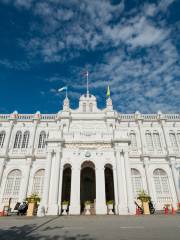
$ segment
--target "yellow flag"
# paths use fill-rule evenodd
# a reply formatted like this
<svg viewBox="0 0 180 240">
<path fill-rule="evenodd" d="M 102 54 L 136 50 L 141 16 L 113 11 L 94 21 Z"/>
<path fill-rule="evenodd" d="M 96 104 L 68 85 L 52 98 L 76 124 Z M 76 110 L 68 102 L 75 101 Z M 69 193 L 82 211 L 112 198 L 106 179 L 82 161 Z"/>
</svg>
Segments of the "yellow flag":
<svg viewBox="0 0 180 240">
<path fill-rule="evenodd" d="M 110 97 L 110 89 L 109 84 L 107 90 L 106 96 L 107 94 L 107 97 Z"/>
</svg>

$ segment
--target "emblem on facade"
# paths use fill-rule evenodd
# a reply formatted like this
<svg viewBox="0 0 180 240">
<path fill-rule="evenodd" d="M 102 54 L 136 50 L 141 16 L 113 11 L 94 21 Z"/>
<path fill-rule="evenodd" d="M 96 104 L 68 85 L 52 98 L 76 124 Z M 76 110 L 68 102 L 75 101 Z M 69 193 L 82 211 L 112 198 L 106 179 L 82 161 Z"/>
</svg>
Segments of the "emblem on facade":
<svg viewBox="0 0 180 240">
<path fill-rule="evenodd" d="M 92 154 L 88 151 L 85 153 L 85 157 L 90 157 L 91 155 Z"/>
</svg>

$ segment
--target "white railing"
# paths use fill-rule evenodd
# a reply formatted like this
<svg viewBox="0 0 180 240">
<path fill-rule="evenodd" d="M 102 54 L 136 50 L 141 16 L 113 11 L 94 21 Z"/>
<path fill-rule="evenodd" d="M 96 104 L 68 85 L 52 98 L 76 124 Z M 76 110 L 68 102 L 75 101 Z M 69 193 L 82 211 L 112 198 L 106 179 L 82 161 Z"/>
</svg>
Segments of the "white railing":
<svg viewBox="0 0 180 240">
<path fill-rule="evenodd" d="M 162 118 L 167 120 L 168 121 L 180 121 L 180 114 L 139 114 L 141 113 L 135 114 L 124 114 L 119 113 L 118 116 L 119 120 L 126 121 L 134 121 L 138 118 L 140 118 L 146 121 L 155 121 L 160 119 L 158 118 Z M 32 121 L 36 116 L 37 118 L 36 114 L 16 114 L 12 117 L 15 118 L 16 120 L 25 121 Z M 57 118 L 58 114 L 39 114 L 39 119 L 43 121 L 53 121 Z M 6 120 L 5 121 L 11 119 L 12 115 L 13 114 L 0 114 L 0 121 Z"/>
<path fill-rule="evenodd" d="M 41 116 L 41 120 L 55 120 L 57 118 L 57 114 L 42 114 Z"/>
<path fill-rule="evenodd" d="M 3 120 L 8 120 L 10 118 L 10 114 L 0 114 L 0 121 Z"/>
</svg>

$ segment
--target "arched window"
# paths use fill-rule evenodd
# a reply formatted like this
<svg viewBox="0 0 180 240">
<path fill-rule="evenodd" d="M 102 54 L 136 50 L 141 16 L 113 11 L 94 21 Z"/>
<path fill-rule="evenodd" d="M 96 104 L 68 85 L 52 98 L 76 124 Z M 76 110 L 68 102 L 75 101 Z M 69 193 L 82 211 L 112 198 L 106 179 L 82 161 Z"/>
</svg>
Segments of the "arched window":
<svg viewBox="0 0 180 240">
<path fill-rule="evenodd" d="M 137 143 L 136 136 L 135 132 L 131 131 L 133 132 L 130 132 L 131 148 L 134 149 L 138 148 L 137 147 Z"/>
<path fill-rule="evenodd" d="M 23 136 L 22 147 L 23 148 L 27 148 L 28 147 L 29 137 L 30 134 L 29 131 L 26 131 Z"/>
<path fill-rule="evenodd" d="M 5 131 L 1 131 L 3 132 L 0 132 L 0 148 L 2 148 L 4 144 L 5 136 L 5 134 L 6 136 Z"/>
<path fill-rule="evenodd" d="M 157 150 L 161 150 L 161 146 L 160 137 L 158 132 L 154 132 L 153 135 L 154 145 Z"/>
<path fill-rule="evenodd" d="M 164 170 L 160 169 L 156 169 L 153 174 L 154 181 L 156 194 L 157 200 L 160 202 L 164 202 L 165 204 L 167 200 L 168 201 L 171 197 L 169 183 L 167 174 Z"/>
<path fill-rule="evenodd" d="M 46 134 L 43 130 L 40 134 L 39 139 L 38 148 L 43 149 L 41 148 L 45 148 L 45 146 Z"/>
<path fill-rule="evenodd" d="M 152 151 L 153 149 L 153 144 L 152 137 L 151 133 L 147 131 L 145 135 L 146 137 L 146 142 L 148 150 Z"/>
<path fill-rule="evenodd" d="M 134 198 L 136 198 L 138 196 L 139 192 L 143 190 L 142 179 L 140 172 L 136 169 L 132 168 L 131 171 L 131 176 L 133 191 Z"/>
<path fill-rule="evenodd" d="M 86 103 L 83 103 L 83 112 L 86 112 Z"/>
<path fill-rule="evenodd" d="M 93 112 L 93 104 L 91 102 L 89 105 L 89 111 L 92 112 Z"/>
<path fill-rule="evenodd" d="M 171 145 L 171 147 L 175 148 L 179 147 L 178 146 L 175 134 L 174 132 L 170 132 L 169 134 Z"/>
<path fill-rule="evenodd" d="M 41 169 L 37 171 L 34 176 L 33 183 L 32 193 L 34 193 L 38 195 L 40 197 L 42 197 L 44 182 L 44 176 L 45 170 L 43 169 Z"/>
<path fill-rule="evenodd" d="M 18 131 L 16 134 L 14 144 L 14 148 L 20 148 L 21 147 L 22 135 L 21 131 Z"/>
<path fill-rule="evenodd" d="M 20 189 L 21 180 L 22 176 L 21 171 L 16 169 L 16 170 L 11 171 L 8 175 L 7 178 L 3 195 L 3 203 L 8 203 L 8 202 L 11 197 L 11 204 L 15 204 L 18 201 Z"/>
</svg>

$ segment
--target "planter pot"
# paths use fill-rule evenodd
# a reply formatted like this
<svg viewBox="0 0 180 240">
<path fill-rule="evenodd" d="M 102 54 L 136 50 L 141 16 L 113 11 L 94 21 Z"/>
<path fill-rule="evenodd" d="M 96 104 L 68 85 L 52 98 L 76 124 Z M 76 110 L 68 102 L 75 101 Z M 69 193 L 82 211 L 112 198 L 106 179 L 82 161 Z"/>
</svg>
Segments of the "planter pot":
<svg viewBox="0 0 180 240">
<path fill-rule="evenodd" d="M 149 207 L 149 203 L 147 202 L 143 202 L 142 205 L 143 205 L 144 213 L 145 215 L 149 215 L 150 214 Z"/>
<path fill-rule="evenodd" d="M 31 201 L 28 205 L 27 216 L 33 216 L 35 215 L 34 211 L 35 213 L 35 209 L 37 206 L 37 204 L 32 202 Z"/>
<path fill-rule="evenodd" d="M 88 205 L 85 205 L 85 215 L 91 215 L 90 210 L 90 206 L 91 208 L 90 204 L 86 204 Z"/>
<path fill-rule="evenodd" d="M 62 211 L 63 209 L 62 214 L 63 215 L 67 215 L 68 204 L 67 206 L 67 204 L 63 204 L 62 207 Z"/>
<path fill-rule="evenodd" d="M 113 210 L 113 204 L 107 204 L 108 210 L 108 214 L 110 215 L 114 214 L 112 210 Z"/>
</svg>

